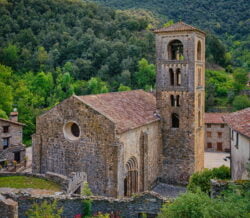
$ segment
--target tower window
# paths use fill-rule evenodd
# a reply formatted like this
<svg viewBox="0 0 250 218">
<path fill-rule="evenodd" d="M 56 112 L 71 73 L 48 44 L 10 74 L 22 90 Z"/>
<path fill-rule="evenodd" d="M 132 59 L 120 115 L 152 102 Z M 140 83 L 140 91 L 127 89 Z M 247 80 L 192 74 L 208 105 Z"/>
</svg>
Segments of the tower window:
<svg viewBox="0 0 250 218">
<path fill-rule="evenodd" d="M 175 99 L 174 95 L 171 95 L 170 98 L 171 102 L 171 106 L 174 107 L 175 105 Z"/>
<path fill-rule="evenodd" d="M 197 60 L 201 60 L 201 43 L 202 42 L 198 41 L 197 48 Z"/>
<path fill-rule="evenodd" d="M 168 55 L 170 60 L 182 60 L 184 59 L 183 52 L 183 45 L 181 41 L 179 40 L 173 40 L 173 41 L 169 43 L 168 48 Z"/>
<path fill-rule="evenodd" d="M 176 106 L 179 107 L 180 105 L 180 96 L 178 94 L 176 97 Z"/>
<path fill-rule="evenodd" d="M 201 68 L 198 68 L 198 86 L 201 86 Z"/>
<path fill-rule="evenodd" d="M 169 69 L 170 81 L 170 85 L 174 86 L 174 73 L 172 68 Z"/>
<path fill-rule="evenodd" d="M 173 113 L 172 116 L 172 128 L 179 128 L 179 115 L 175 113 Z"/>
<path fill-rule="evenodd" d="M 180 86 L 181 84 L 181 70 L 178 68 L 176 71 L 176 77 L 177 85 Z"/>
<path fill-rule="evenodd" d="M 199 94 L 198 97 L 198 107 L 200 110 L 201 106 L 201 94 Z"/>
</svg>

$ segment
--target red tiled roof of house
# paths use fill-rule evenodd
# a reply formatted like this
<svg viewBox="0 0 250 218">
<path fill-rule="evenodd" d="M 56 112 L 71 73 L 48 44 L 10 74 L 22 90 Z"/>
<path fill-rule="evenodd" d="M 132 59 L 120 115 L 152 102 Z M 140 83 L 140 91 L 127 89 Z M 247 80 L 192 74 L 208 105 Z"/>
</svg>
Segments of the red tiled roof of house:
<svg viewBox="0 0 250 218">
<path fill-rule="evenodd" d="M 205 123 L 208 124 L 206 123 L 213 124 L 222 124 L 226 122 L 223 120 L 223 116 L 228 114 L 230 113 L 214 113 L 210 112 L 212 113 L 205 113 Z"/>
<path fill-rule="evenodd" d="M 158 29 L 154 30 L 155 33 L 170 32 L 174 32 L 191 31 L 197 31 L 204 34 L 206 33 L 202 31 L 197 28 L 187 24 L 183 22 L 178 22 L 174 24 L 167 27 L 165 27 Z"/>
<path fill-rule="evenodd" d="M 95 110 L 102 114 L 115 123 L 118 134 L 124 132 L 130 129 L 133 129 L 138 127 L 158 120 L 158 118 L 153 114 L 156 110 L 156 98 L 151 94 L 142 90 L 132 90 L 134 91 L 116 92 L 95 95 L 77 96 L 80 100 L 91 107 Z"/>
<path fill-rule="evenodd" d="M 236 112 L 231 113 L 227 115 L 223 116 L 223 118 L 228 125 L 234 130 L 250 138 L 250 107 Z"/>
<path fill-rule="evenodd" d="M 18 122 L 6 119 L 0 118 L 0 121 L 3 121 L 17 125 L 25 126 L 25 124 Z"/>
</svg>

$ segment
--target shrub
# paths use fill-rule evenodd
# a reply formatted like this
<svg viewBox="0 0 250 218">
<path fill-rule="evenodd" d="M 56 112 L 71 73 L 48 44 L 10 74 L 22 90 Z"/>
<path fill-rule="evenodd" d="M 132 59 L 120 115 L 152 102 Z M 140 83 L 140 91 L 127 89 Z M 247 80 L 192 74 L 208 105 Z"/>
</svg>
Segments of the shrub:
<svg viewBox="0 0 250 218">
<path fill-rule="evenodd" d="M 201 192 L 196 193 L 192 193 L 190 192 L 185 194 L 184 194 L 179 197 L 172 203 L 168 204 L 164 204 L 159 215 L 158 214 L 158 218 L 167 218 L 165 217 L 172 218 L 198 218 L 203 217 L 203 210 L 211 204 L 211 199 L 205 194 Z"/>
<path fill-rule="evenodd" d="M 30 218 L 43 218 L 41 217 L 50 218 L 60 218 L 63 211 L 63 208 L 57 208 L 57 201 L 53 201 L 52 203 L 45 201 L 44 201 L 40 204 L 38 204 L 36 203 L 32 205 L 31 210 L 30 208 L 27 212 L 27 216 Z"/>
<path fill-rule="evenodd" d="M 230 179 L 230 170 L 228 167 L 222 166 L 220 168 L 208 169 L 203 170 L 205 171 L 195 173 L 190 177 L 188 186 L 187 187 L 188 190 L 195 193 L 196 192 L 199 190 L 203 191 L 201 192 L 209 193 L 210 191 L 211 183 L 210 185 L 210 180 L 214 178 L 215 179 Z"/>
<path fill-rule="evenodd" d="M 218 198 L 214 199 L 210 199 L 208 195 L 204 193 L 199 191 L 196 193 L 189 192 L 184 194 L 176 199 L 173 203 L 169 204 L 169 203 L 164 204 L 158 217 L 159 218 L 201 218 L 199 217 L 208 218 L 233 218 L 238 217 L 245 218 L 249 218 L 250 212 L 250 196 L 249 181 L 248 184 L 243 187 L 238 185 L 236 186 L 232 186 L 230 189 L 223 193 L 223 195 Z"/>
</svg>

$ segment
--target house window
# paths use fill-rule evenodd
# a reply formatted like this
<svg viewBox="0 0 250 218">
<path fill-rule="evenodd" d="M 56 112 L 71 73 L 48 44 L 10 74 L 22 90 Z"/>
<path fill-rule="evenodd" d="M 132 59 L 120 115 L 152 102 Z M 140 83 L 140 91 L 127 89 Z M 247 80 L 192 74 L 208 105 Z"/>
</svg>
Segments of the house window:
<svg viewBox="0 0 250 218">
<path fill-rule="evenodd" d="M 221 138 L 222 136 L 222 132 L 218 132 L 217 135 L 218 133 L 218 138 Z"/>
<path fill-rule="evenodd" d="M 210 143 L 207 143 L 207 148 L 212 148 L 212 143 L 208 142 Z"/>
<path fill-rule="evenodd" d="M 224 124 L 221 124 L 220 127 L 223 128 L 224 128 Z"/>
<path fill-rule="evenodd" d="M 217 145 L 217 151 L 223 151 L 222 147 L 222 143 L 220 142 L 218 142 Z"/>
<path fill-rule="evenodd" d="M 175 113 L 173 113 L 172 116 L 172 127 L 175 128 L 179 128 L 179 115 Z"/>
<path fill-rule="evenodd" d="M 235 131 L 231 130 L 231 139 L 234 140 L 234 132 Z"/>
<path fill-rule="evenodd" d="M 8 133 L 9 131 L 9 126 L 3 126 L 3 133 Z"/>
<path fill-rule="evenodd" d="M 235 146 L 238 150 L 239 146 L 239 135 L 237 131 L 236 134 L 236 141 Z"/>
<path fill-rule="evenodd" d="M 207 137 L 211 137 L 211 135 L 212 135 L 210 131 L 207 132 Z"/>
<path fill-rule="evenodd" d="M 211 128 L 211 124 L 207 124 L 207 128 Z"/>
<path fill-rule="evenodd" d="M 3 149 L 7 149 L 9 146 L 9 137 L 7 138 L 3 138 Z"/>
</svg>

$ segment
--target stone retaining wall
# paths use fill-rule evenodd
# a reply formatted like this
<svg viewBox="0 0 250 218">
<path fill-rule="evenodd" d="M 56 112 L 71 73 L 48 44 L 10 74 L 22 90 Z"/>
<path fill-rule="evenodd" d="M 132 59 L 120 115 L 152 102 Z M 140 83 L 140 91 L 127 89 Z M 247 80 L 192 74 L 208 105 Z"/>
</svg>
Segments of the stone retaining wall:
<svg viewBox="0 0 250 218">
<path fill-rule="evenodd" d="M 140 213 L 144 213 L 152 215 L 158 214 L 162 205 L 167 199 L 162 197 L 154 192 L 145 192 L 141 194 L 132 198 L 127 198 L 119 199 L 104 197 L 89 197 L 92 201 L 92 208 L 93 214 L 100 212 L 105 213 L 115 213 L 122 217 L 136 218 Z M 32 204 L 36 203 L 40 203 L 44 201 L 53 202 L 51 201 L 57 200 L 58 204 L 58 207 L 63 207 L 63 212 L 62 217 L 73 217 L 77 214 L 82 214 L 83 208 L 83 201 L 87 197 L 72 197 L 65 195 L 41 196 L 36 196 L 24 191 L 17 193 L 5 193 L 4 196 L 18 203 L 18 218 L 26 218 L 26 211 L 31 208 Z M 0 205 L 2 202 L 0 198 Z M 14 217 L 13 215 L 9 217 Z M 4 212 L 3 210 L 0 212 Z M 15 211 L 12 212 L 15 213 Z"/>
</svg>

